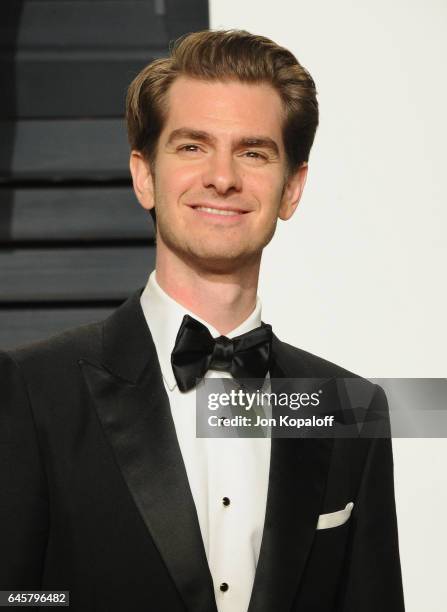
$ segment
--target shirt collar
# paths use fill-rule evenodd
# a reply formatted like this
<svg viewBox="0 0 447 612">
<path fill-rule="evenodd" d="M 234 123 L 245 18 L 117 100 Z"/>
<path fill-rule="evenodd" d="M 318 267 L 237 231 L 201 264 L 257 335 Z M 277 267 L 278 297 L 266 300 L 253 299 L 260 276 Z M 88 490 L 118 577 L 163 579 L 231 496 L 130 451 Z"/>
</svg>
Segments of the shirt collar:
<svg viewBox="0 0 447 612">
<path fill-rule="evenodd" d="M 141 296 L 140 300 L 143 312 L 154 342 L 163 377 L 171 392 L 177 385 L 173 372 L 171 362 L 171 355 L 180 326 L 185 314 L 190 315 L 207 327 L 214 339 L 221 335 L 214 327 L 180 304 L 168 295 L 159 285 L 156 279 L 155 269 L 150 275 L 148 282 Z M 261 302 L 257 296 L 255 308 L 246 320 L 225 336 L 232 338 L 257 328 L 261 325 Z"/>
</svg>

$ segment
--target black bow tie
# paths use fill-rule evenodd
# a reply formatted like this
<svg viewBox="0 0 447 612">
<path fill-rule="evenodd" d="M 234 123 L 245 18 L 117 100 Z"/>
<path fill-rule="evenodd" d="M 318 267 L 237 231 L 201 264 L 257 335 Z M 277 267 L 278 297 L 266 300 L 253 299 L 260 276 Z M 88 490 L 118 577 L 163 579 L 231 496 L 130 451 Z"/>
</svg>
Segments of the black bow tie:
<svg viewBox="0 0 447 612">
<path fill-rule="evenodd" d="M 272 329 L 270 325 L 262 323 L 260 327 L 231 339 L 223 336 L 213 339 L 207 327 L 188 315 L 184 315 L 171 356 L 171 362 L 173 370 L 179 389 L 183 392 L 193 388 L 196 384 L 198 378 L 202 378 L 209 369 L 230 372 L 234 378 L 265 378 L 269 368 L 271 359 Z"/>
</svg>

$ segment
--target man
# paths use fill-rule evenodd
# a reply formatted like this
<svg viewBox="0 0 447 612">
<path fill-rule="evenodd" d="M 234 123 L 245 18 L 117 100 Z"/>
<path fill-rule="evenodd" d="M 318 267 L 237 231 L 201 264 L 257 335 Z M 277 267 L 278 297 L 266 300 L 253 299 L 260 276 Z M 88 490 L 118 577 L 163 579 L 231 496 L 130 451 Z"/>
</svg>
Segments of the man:
<svg viewBox="0 0 447 612">
<path fill-rule="evenodd" d="M 289 220 L 299 203 L 306 179 L 307 163 L 319 116 L 313 80 L 291 53 L 267 39 L 239 31 L 194 33 L 177 42 L 168 59 L 157 60 L 145 68 L 130 85 L 127 101 L 127 119 L 131 149 L 130 166 L 136 195 L 143 208 L 156 213 L 157 247 L 156 268 L 143 292 L 139 291 L 105 321 L 66 332 L 43 342 L 4 354 L 1 359 L 1 534 L 0 589 L 69 589 L 72 610 L 268 612 L 285 611 L 399 612 L 403 610 L 390 440 L 386 438 L 330 439 L 200 439 L 195 436 L 195 399 L 197 378 L 254 374 L 261 378 L 337 377 L 352 376 L 339 367 L 280 341 L 261 320 L 260 303 L 256 296 L 262 250 L 272 238 L 278 219 Z M 377 388 L 370 410 L 387 409 L 383 393 Z M 279 271 L 291 274 L 291 262 L 278 262 Z M 248 346 L 246 363 L 241 346 Z"/>
</svg>

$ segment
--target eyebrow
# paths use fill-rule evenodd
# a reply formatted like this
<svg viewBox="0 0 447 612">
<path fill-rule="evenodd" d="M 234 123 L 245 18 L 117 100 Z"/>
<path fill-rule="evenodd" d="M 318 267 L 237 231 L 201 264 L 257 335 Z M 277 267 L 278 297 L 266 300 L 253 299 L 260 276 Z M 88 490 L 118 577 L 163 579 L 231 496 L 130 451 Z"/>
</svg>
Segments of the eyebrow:
<svg viewBox="0 0 447 612">
<path fill-rule="evenodd" d="M 167 144 L 171 144 L 175 141 L 181 139 L 188 139 L 195 140 L 209 144 L 214 144 L 217 139 L 207 132 L 190 128 L 178 128 L 170 133 Z M 271 137 L 259 135 L 261 136 L 250 136 L 241 138 L 237 143 L 238 146 L 257 147 L 269 149 L 279 156 L 279 148 L 276 142 Z"/>
</svg>

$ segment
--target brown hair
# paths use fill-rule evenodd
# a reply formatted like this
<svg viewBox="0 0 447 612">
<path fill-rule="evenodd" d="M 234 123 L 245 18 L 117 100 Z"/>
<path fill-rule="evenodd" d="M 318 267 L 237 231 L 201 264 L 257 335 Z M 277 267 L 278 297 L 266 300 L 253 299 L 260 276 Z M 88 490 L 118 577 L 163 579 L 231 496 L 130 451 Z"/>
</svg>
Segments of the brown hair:
<svg viewBox="0 0 447 612">
<path fill-rule="evenodd" d="M 155 160 L 158 139 L 163 127 L 166 116 L 166 95 L 170 86 L 177 77 L 182 75 L 204 80 L 223 81 L 233 79 L 248 83 L 266 82 L 274 87 L 283 101 L 285 116 L 283 127 L 283 136 L 289 171 L 294 171 L 308 159 L 318 123 L 318 107 L 315 84 L 311 76 L 291 52 L 265 37 L 251 34 L 244 30 L 212 31 L 206 30 L 185 35 L 174 42 L 168 58 L 155 60 L 144 68 L 129 85 L 126 101 L 126 116 L 129 141 L 131 148 L 140 151 L 152 164 Z"/>
</svg>

